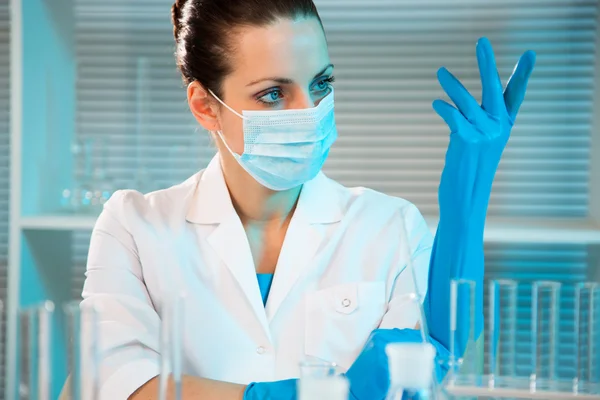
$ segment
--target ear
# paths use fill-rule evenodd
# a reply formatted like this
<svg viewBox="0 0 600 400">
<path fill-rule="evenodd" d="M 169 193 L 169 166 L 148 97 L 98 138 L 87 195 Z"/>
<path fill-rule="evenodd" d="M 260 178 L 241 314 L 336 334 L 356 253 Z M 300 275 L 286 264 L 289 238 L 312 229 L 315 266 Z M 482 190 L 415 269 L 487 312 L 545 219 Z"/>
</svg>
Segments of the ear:
<svg viewBox="0 0 600 400">
<path fill-rule="evenodd" d="M 216 102 L 205 88 L 198 82 L 195 81 L 188 85 L 187 92 L 188 103 L 192 113 L 201 126 L 202 126 L 209 131 L 215 131 L 220 130 L 220 125 L 217 116 L 218 107 Z"/>
</svg>

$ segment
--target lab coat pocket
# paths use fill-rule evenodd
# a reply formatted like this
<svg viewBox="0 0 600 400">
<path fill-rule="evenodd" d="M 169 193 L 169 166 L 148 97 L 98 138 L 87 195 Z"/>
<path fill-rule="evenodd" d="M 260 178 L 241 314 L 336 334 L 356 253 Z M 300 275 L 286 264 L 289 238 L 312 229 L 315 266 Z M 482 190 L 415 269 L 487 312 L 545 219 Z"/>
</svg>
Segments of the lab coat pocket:
<svg viewBox="0 0 600 400">
<path fill-rule="evenodd" d="M 385 312 L 385 282 L 345 283 L 309 294 L 306 298 L 305 352 L 307 356 L 337 363 L 344 371 L 350 366 L 360 352 L 371 332 L 377 328 Z"/>
</svg>

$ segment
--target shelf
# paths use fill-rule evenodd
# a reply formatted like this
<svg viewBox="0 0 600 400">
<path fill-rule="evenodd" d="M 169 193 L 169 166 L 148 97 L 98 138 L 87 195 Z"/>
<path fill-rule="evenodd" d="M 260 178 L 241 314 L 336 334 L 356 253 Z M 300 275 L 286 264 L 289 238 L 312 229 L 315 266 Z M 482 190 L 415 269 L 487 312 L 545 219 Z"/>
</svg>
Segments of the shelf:
<svg viewBox="0 0 600 400">
<path fill-rule="evenodd" d="M 569 244 L 589 244 L 596 245 L 600 244 L 600 225 L 594 223 L 585 219 L 523 219 L 497 218 L 493 217 L 488 219 L 486 227 L 485 238 L 485 243 L 496 243 Z M 91 215 L 47 215 L 43 216 L 37 216 L 21 217 L 20 224 L 22 230 L 91 230 L 94 226 L 96 217 Z M 431 232 L 435 234 L 437 223 L 437 218 L 426 218 Z"/>
<path fill-rule="evenodd" d="M 565 218 L 559 219 L 506 218 L 488 217 L 486 224 L 486 229 L 484 239 L 485 243 L 519 243 L 542 244 L 579 244 L 600 245 L 600 225 L 584 218 L 570 219 Z M 426 218 L 431 231 L 434 235 L 437 228 L 437 218 Z"/>
<path fill-rule="evenodd" d="M 581 244 L 596 245 L 600 244 L 600 225 L 589 220 L 585 219 L 526 219 L 496 218 L 492 217 L 487 220 L 486 230 L 484 239 L 486 243 L 520 243 L 543 244 Z"/>
<path fill-rule="evenodd" d="M 574 381 L 569 379 L 565 380 L 558 379 L 550 381 L 538 378 L 533 382 L 529 376 L 506 377 L 502 376 L 489 377 L 489 375 L 477 376 L 468 376 L 459 374 L 452 379 L 447 379 L 444 389 L 446 393 L 460 397 L 495 398 L 539 399 L 548 400 L 552 399 L 563 400 L 572 399 L 585 400 L 600 400 L 600 384 L 595 383 L 581 382 L 574 388 Z"/>
<path fill-rule="evenodd" d="M 89 230 L 93 229 L 97 216 L 89 215 L 44 215 L 42 216 L 35 216 L 21 217 L 20 222 L 20 226 L 22 230 L 58 230 L 62 231 L 67 230 Z"/>
</svg>

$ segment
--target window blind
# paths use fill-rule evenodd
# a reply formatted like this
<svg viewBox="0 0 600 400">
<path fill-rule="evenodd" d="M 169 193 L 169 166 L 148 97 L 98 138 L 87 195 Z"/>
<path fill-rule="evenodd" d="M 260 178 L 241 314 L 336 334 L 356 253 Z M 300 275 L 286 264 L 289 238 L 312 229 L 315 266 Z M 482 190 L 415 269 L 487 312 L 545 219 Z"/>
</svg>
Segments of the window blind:
<svg viewBox="0 0 600 400">
<path fill-rule="evenodd" d="M 426 0 L 418 1 L 400 0 L 316 0 L 326 29 L 332 61 L 336 66 L 336 109 L 339 137 L 324 168 L 329 176 L 348 186 L 365 186 L 413 201 L 425 215 L 437 215 L 437 188 L 448 141 L 448 129 L 432 110 L 431 101 L 444 97 L 435 75 L 439 66 L 447 66 L 479 100 L 481 92 L 475 49 L 476 38 L 485 35 L 493 42 L 500 75 L 505 84 L 519 56 L 529 48 L 538 52 L 537 64 L 529 89 L 496 177 L 488 215 L 518 217 L 581 217 L 587 215 L 589 150 L 594 84 L 595 57 L 599 6 L 597 0 Z M 216 151 L 188 111 L 184 89 L 175 66 L 169 0 L 76 0 L 76 53 L 78 62 L 77 105 L 77 138 L 95 141 L 92 163 L 105 169 L 115 188 L 129 187 L 147 191 L 166 187 L 183 180 L 206 165 Z M 589 268 L 583 246 L 514 246 L 487 247 L 487 278 L 502 277 L 522 278 L 527 282 L 544 277 L 568 282 L 585 277 Z M 89 233 L 81 232 L 76 235 L 73 286 L 74 297 L 80 294 Z M 528 329 L 525 316 L 518 324 L 519 337 L 526 337 Z M 79 160 L 78 177 L 84 176 L 86 162 Z M 567 293 L 562 301 L 573 302 L 572 294 Z M 560 354 L 569 358 L 569 351 Z"/>
<path fill-rule="evenodd" d="M 7 271 L 9 219 L 9 188 L 10 142 L 10 49 L 10 23 L 9 0 L 0 0 L 0 298 L 6 305 L 7 293 Z M 0 349 L 0 397 L 4 394 L 5 347 L 3 344 Z M 5 343 L 5 316 L 3 312 L 1 323 L 1 333 L 2 343 Z"/>
<path fill-rule="evenodd" d="M 497 174 L 489 215 L 560 217 L 587 215 L 589 150 L 595 65 L 594 59 L 598 4 L 596 0 L 458 1 L 424 1 L 392 0 L 354 1 L 322 0 L 316 1 L 326 27 L 332 60 L 336 66 L 336 111 L 340 136 L 325 167 L 326 173 L 348 186 L 363 185 L 411 200 L 427 215 L 437 214 L 437 188 L 448 140 L 448 129 L 430 107 L 433 99 L 444 96 L 436 80 L 436 70 L 443 65 L 450 69 L 478 99 L 481 91 L 475 52 L 475 39 L 486 34 L 495 47 L 500 75 L 506 82 L 520 54 L 533 48 L 539 57 L 525 102 Z M 78 134 L 110 149 L 104 160 L 116 186 L 136 185 L 143 190 L 158 189 L 183 179 L 207 163 L 214 151 L 187 109 L 185 94 L 174 64 L 172 30 L 169 19 L 170 0 L 77 0 L 78 114 Z"/>
</svg>

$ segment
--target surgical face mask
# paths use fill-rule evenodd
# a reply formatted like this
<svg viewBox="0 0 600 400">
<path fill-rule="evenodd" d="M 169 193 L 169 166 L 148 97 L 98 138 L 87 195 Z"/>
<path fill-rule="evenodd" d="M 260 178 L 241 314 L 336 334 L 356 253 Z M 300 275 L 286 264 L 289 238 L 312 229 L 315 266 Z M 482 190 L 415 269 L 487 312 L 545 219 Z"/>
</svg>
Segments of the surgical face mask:
<svg viewBox="0 0 600 400">
<path fill-rule="evenodd" d="M 281 191 L 297 187 L 314 178 L 320 171 L 329 153 L 330 148 L 337 138 L 337 132 L 334 115 L 334 92 L 329 93 L 315 108 L 288 110 L 243 111 L 241 115 L 227 105 L 211 91 L 209 92 L 225 107 L 243 119 L 244 149 L 242 155 L 235 154 L 225 141 L 221 131 L 217 133 L 229 151 L 243 168 L 260 184 L 272 190 Z"/>
</svg>

